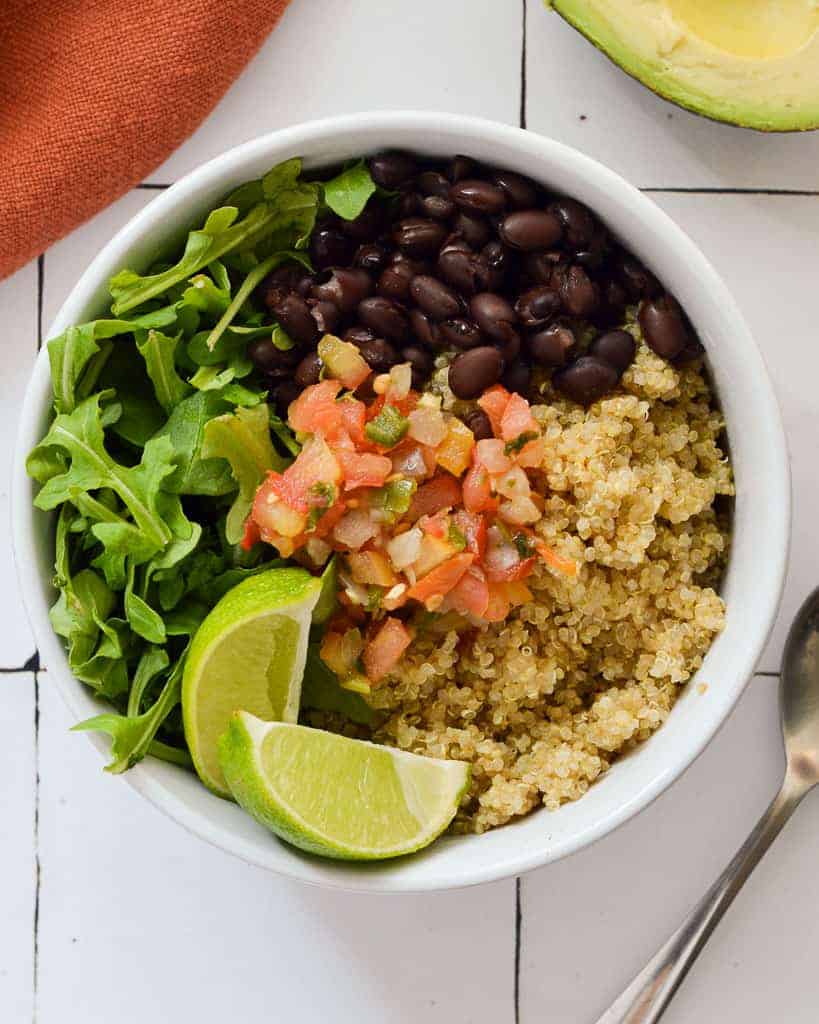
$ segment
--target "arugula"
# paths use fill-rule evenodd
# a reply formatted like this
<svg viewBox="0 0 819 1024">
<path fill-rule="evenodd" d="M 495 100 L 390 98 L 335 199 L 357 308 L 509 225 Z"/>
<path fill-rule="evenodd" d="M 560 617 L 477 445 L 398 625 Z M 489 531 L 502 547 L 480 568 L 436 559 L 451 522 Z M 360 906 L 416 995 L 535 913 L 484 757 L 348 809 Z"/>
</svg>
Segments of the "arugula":
<svg viewBox="0 0 819 1024">
<path fill-rule="evenodd" d="M 324 184 L 324 201 L 330 209 L 345 220 L 353 220 L 362 213 L 369 199 L 377 190 L 364 160 L 359 160 L 344 170 L 337 176 Z"/>
</svg>

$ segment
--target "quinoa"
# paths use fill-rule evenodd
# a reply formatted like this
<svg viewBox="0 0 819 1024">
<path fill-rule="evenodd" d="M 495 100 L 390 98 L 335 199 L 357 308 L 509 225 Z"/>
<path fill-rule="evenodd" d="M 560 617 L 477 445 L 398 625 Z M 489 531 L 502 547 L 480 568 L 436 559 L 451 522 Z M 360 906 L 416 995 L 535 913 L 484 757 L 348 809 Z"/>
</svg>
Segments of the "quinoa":
<svg viewBox="0 0 819 1024">
<path fill-rule="evenodd" d="M 536 600 L 518 608 L 502 623 L 474 627 L 457 615 L 429 616 L 396 669 L 367 699 L 378 713 L 370 739 L 431 757 L 463 759 L 472 765 L 471 784 L 452 827 L 455 832 L 486 832 L 542 805 L 551 810 L 579 797 L 622 754 L 648 738 L 666 720 L 681 689 L 698 667 L 724 620 L 724 604 L 716 591 L 727 554 L 729 534 L 726 516 L 715 512 L 715 498 L 733 494 L 731 470 L 719 443 L 724 426 L 699 363 L 675 369 L 641 344 L 616 393 L 585 410 L 541 382 L 542 404 L 532 407 L 547 442 L 545 459 L 535 478 L 546 508 L 534 530 L 559 553 L 582 566 L 573 580 L 540 565 L 527 582 Z M 324 716 L 320 724 L 334 729 L 342 726 Z"/>
</svg>

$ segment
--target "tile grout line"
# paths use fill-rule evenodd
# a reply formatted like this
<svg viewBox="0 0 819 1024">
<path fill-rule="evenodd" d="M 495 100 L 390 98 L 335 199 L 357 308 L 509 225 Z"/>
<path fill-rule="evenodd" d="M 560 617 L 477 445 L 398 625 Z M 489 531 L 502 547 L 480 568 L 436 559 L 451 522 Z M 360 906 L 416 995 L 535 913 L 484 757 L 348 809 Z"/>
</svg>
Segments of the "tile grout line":
<svg viewBox="0 0 819 1024">
<path fill-rule="evenodd" d="M 39 843 L 40 788 L 39 722 L 40 718 L 39 699 L 39 673 L 34 673 L 34 744 L 35 766 L 34 823 L 35 873 L 35 889 L 33 923 L 33 962 L 32 981 L 33 987 L 32 1024 L 36 1024 L 37 1018 L 38 985 L 39 977 L 39 929 L 41 878 L 41 867 Z"/>
<path fill-rule="evenodd" d="M 514 950 L 513 1003 L 514 1024 L 520 1024 L 520 972 L 522 925 L 522 905 L 521 880 L 518 876 L 515 880 L 515 917 Z M 521 0 L 521 45 L 519 128 L 523 129 L 527 127 L 526 109 L 527 95 L 527 0 Z"/>
</svg>

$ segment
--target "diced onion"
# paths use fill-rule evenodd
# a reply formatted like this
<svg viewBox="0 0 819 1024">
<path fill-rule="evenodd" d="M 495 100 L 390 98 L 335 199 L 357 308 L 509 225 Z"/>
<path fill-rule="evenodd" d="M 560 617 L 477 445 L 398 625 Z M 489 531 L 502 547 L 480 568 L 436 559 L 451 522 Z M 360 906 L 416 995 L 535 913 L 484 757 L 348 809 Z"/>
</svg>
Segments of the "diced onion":
<svg viewBox="0 0 819 1024">
<path fill-rule="evenodd" d="M 435 470 L 434 456 L 431 461 L 431 468 L 428 463 L 424 449 L 418 444 L 395 453 L 391 453 L 393 472 L 408 478 L 417 480 L 426 478 Z"/>
<path fill-rule="evenodd" d="M 329 544 L 319 538 L 311 537 L 306 541 L 306 551 L 311 560 L 317 565 L 323 565 L 327 560 L 332 552 L 332 549 Z"/>
<path fill-rule="evenodd" d="M 387 552 L 394 567 L 398 570 L 402 570 L 416 561 L 420 554 L 422 538 L 422 531 L 416 527 L 393 538 L 387 545 Z"/>
<path fill-rule="evenodd" d="M 523 495 L 502 503 L 499 509 L 499 514 L 501 518 L 510 523 L 518 525 L 537 522 L 541 517 L 541 512 L 529 496 Z"/>
<path fill-rule="evenodd" d="M 529 495 L 531 489 L 527 475 L 520 467 L 514 466 L 495 480 L 495 489 L 499 494 L 512 499 L 521 497 L 525 497 Z"/>
<path fill-rule="evenodd" d="M 410 363 L 403 363 L 392 367 L 389 374 L 390 382 L 388 393 L 388 397 L 394 399 L 399 400 L 406 397 L 411 387 L 412 375 L 412 368 Z"/>
<path fill-rule="evenodd" d="M 447 427 L 442 413 L 437 410 L 419 407 L 410 412 L 408 417 L 410 426 L 408 433 L 410 437 L 429 447 L 435 448 L 443 441 L 447 434 Z"/>
</svg>

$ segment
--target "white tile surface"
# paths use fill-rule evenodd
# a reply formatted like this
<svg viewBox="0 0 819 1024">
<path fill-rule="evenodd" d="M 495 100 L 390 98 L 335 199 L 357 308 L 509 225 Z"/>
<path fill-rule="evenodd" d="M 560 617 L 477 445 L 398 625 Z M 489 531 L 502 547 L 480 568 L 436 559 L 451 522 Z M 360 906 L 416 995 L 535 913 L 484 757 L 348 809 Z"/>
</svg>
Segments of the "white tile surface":
<svg viewBox="0 0 819 1024">
<path fill-rule="evenodd" d="M 538 0 L 527 0 L 527 127 L 557 138 L 604 162 L 640 187 L 788 188 L 817 190 L 816 164 L 819 159 L 819 132 L 768 135 L 712 122 L 667 103 L 621 71 L 554 12 L 546 10 Z"/>
<path fill-rule="evenodd" d="M 688 772 L 641 816 L 576 856 L 523 879 L 521 1023 L 594 1021 L 651 956 L 725 866 L 778 788 L 784 765 L 777 725 L 777 681 L 768 677 L 757 677 L 720 735 Z M 815 870 L 819 849 L 819 799 L 815 793 L 801 807 L 729 911 L 663 1019 L 670 1024 L 689 1024 L 696 1021 L 815 1024 L 819 1002 L 819 980 L 815 968 L 815 951 L 819 945 L 819 882 Z"/>
<path fill-rule="evenodd" d="M 13 446 L 17 428 L 18 411 L 37 349 L 37 267 L 34 261 L 0 284 L 0 341 L 4 354 L 4 364 L 0 386 L 0 522 L 0 537 L 8 537 L 10 533 L 10 492 Z M 4 541 L 0 546 L 0 667 L 12 668 L 21 666 L 34 654 L 35 644 L 18 596 L 16 574 L 10 545 Z"/>
<path fill-rule="evenodd" d="M 380 900 L 305 889 L 255 870 L 194 840 L 142 802 L 122 781 L 106 775 L 86 739 L 69 735 L 66 712 L 41 675 L 40 790 L 41 885 L 37 1003 L 33 1008 L 35 740 L 32 676 L 0 673 L 3 778 L 15 780 L 0 799 L 0 1021 L 81 1024 L 195 1019 L 203 1024 L 271 1018 L 305 1021 L 514 1024 L 514 883 L 434 897 Z M 781 768 L 774 679 L 757 678 L 724 729 L 696 765 L 646 813 L 593 848 L 523 880 L 520 1024 L 591 1022 L 631 977 L 720 870 L 764 806 Z M 453 110 L 518 123 L 523 0 L 440 2 L 294 0 L 281 25 L 200 130 L 150 178 L 170 182 L 212 155 L 254 135 L 305 119 L 364 108 L 412 107 Z M 616 69 L 536 0 L 527 0 L 527 125 L 595 155 L 641 186 L 719 189 L 817 189 L 819 134 L 768 138 L 700 120 L 665 104 Z M 819 230 L 819 197 L 661 194 L 656 199 L 701 245 L 733 289 L 768 359 L 791 443 L 795 488 L 794 554 L 780 624 L 760 667 L 776 670 L 786 627 L 798 603 L 819 576 L 813 520 L 819 499 L 814 469 L 817 345 L 812 309 Z M 721 926 L 665 1018 L 671 1023 L 814 1024 L 819 988 L 815 964 L 819 797 L 802 807 Z M 34 262 L 0 286 L 6 385 L 0 389 L 0 428 L 9 439 L 36 346 L 37 270 Z M 113 233 L 154 195 L 137 189 L 46 253 L 42 324 L 46 328 L 82 270 Z M 17 595 L 8 545 L 0 545 L 0 668 L 21 665 L 34 650 Z M 8 442 L 0 455 L 0 535 L 8 535 Z"/>
<path fill-rule="evenodd" d="M 34 984 L 34 927 L 36 876 L 35 851 L 35 795 L 36 773 L 34 719 L 34 673 L 0 674 L 0 776 L 4 780 L 0 802 L 0 1020 L 9 1024 L 32 1020 Z"/>
<path fill-rule="evenodd" d="M 182 145 L 149 179 L 161 182 L 173 181 L 207 158 L 257 135 L 299 122 L 342 113 L 378 109 L 429 109 L 471 114 L 517 124 L 519 115 L 522 22 L 520 0 L 470 0 L 466 3 L 449 0 L 380 0 L 379 4 L 359 0 L 293 0 L 282 21 L 237 82 L 192 139 Z"/>
<path fill-rule="evenodd" d="M 46 685 L 42 686 L 40 851 L 42 869 L 38 1024 L 65 1024 L 66 1006 L 78 1024 L 132 1024 L 145 1021 L 194 1020 L 206 1024 L 237 1020 L 290 1020 L 312 1024 L 390 1021 L 399 1024 L 463 1021 L 512 1021 L 514 973 L 514 883 L 510 881 L 460 893 L 404 898 L 357 897 L 298 886 L 258 870 L 201 843 L 150 807 L 120 779 L 103 773 L 98 755 L 83 736 L 68 733 L 70 721 L 59 697 Z M 481 980 L 479 985 L 462 985 L 466 971 Z"/>
</svg>

